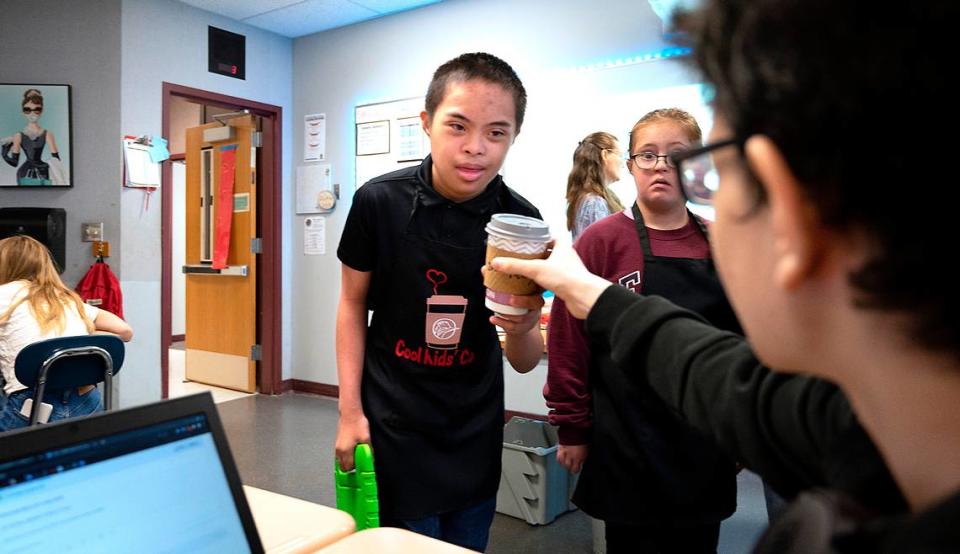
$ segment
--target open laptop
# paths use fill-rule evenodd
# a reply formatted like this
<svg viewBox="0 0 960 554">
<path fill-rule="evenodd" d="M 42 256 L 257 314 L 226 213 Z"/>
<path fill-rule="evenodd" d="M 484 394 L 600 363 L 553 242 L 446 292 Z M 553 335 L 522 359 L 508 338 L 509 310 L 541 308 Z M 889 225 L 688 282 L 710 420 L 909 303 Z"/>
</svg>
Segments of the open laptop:
<svg viewBox="0 0 960 554">
<path fill-rule="evenodd" d="M 20 554 L 31 552 L 188 552 L 193 553 L 264 552 L 211 395 L 203 393 L 133 408 L 0 434 L 0 550 Z"/>
</svg>

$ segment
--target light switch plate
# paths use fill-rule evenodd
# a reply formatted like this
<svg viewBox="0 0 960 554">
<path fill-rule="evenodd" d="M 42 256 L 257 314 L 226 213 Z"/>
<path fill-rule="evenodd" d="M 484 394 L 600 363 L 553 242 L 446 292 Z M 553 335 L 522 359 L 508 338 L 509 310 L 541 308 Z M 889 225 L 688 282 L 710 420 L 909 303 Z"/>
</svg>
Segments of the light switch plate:
<svg viewBox="0 0 960 554">
<path fill-rule="evenodd" d="M 82 242 L 92 242 L 104 240 L 103 231 L 103 222 L 97 223 L 82 223 Z"/>
</svg>

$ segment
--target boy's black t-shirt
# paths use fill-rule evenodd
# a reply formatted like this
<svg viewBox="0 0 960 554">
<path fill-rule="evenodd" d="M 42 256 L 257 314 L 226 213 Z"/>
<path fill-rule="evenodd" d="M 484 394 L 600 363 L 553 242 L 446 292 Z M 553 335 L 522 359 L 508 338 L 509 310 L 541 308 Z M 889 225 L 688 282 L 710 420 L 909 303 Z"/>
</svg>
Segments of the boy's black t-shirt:
<svg viewBox="0 0 960 554">
<path fill-rule="evenodd" d="M 431 174 L 432 162 L 429 155 L 421 165 L 406 168 L 374 178 L 356 191 L 336 254 L 341 262 L 355 270 L 373 273 L 367 308 L 374 311 L 380 296 L 379 281 L 392 270 L 390 260 L 400 247 L 403 233 L 407 228 L 418 191 L 422 195 L 417 209 L 426 211 L 429 224 L 415 223 L 412 231 L 429 240 L 438 240 L 466 248 L 485 245 L 486 237 L 485 226 L 493 213 L 513 213 L 543 219 L 534 205 L 506 185 L 498 174 L 481 195 L 460 204 L 442 197 L 433 187 Z"/>
</svg>

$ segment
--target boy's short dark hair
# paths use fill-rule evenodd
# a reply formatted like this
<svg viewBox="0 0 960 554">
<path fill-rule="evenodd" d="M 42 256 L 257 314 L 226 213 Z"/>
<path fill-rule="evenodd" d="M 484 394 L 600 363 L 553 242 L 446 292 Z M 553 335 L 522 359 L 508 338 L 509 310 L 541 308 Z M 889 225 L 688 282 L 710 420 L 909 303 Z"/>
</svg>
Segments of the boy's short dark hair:
<svg viewBox="0 0 960 554">
<path fill-rule="evenodd" d="M 695 63 L 715 89 L 714 106 L 741 140 L 756 134 L 766 135 L 779 147 L 825 225 L 857 233 L 872 245 L 871 256 L 848 276 L 858 295 L 858 306 L 895 310 L 913 317 L 912 335 L 918 344 L 960 354 L 960 287 L 954 273 L 944 265 L 957 249 L 956 217 L 957 193 L 955 162 L 958 156 L 955 141 L 941 139 L 945 130 L 958 128 L 949 108 L 957 102 L 951 81 L 954 66 L 956 22 L 960 20 L 960 4 L 949 0 L 880 4 L 850 0 L 708 0 L 700 11 L 674 19 L 693 41 Z M 754 183 L 758 206 L 766 202 L 758 183 Z"/>
<path fill-rule="evenodd" d="M 448 84 L 452 82 L 462 82 L 474 79 L 479 79 L 502 87 L 513 95 L 517 130 L 518 133 L 524 118 L 526 103 L 526 91 L 521 81 L 511 66 L 499 58 L 487 53 L 479 52 L 463 54 L 443 64 L 435 71 L 427 92 L 425 107 L 428 118 L 432 119 L 437 108 L 444 98 Z"/>
</svg>

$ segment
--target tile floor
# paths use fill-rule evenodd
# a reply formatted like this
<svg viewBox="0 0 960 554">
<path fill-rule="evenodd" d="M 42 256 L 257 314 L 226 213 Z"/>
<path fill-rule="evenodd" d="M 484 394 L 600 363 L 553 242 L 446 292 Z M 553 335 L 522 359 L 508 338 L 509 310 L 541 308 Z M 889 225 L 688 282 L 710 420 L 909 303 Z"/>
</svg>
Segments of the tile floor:
<svg viewBox="0 0 960 554">
<path fill-rule="evenodd" d="M 219 403 L 252 396 L 251 394 L 185 380 L 185 352 L 182 341 L 173 345 L 169 351 L 169 399 L 205 391 L 210 391 L 214 398 L 215 403 Z"/>
<path fill-rule="evenodd" d="M 336 399 L 305 394 L 289 393 L 278 396 L 252 395 L 218 405 L 233 455 L 244 483 L 253 486 L 330 506 L 336 505 L 333 484 L 333 445 L 338 417 Z M 497 513 L 492 527 L 488 552 L 495 554 L 590 554 L 594 552 L 591 521 L 582 511 L 573 511 L 560 516 L 549 525 L 532 526 L 521 520 Z M 738 511 L 722 524 L 718 553 L 733 554 L 748 552 L 766 526 L 767 519 L 761 482 L 754 474 L 744 470 L 738 477 Z"/>
</svg>

